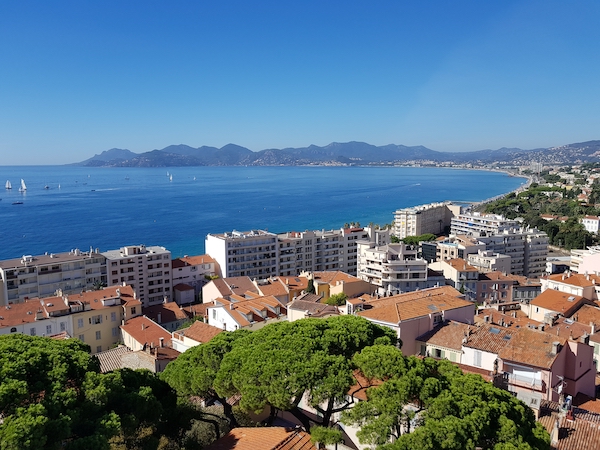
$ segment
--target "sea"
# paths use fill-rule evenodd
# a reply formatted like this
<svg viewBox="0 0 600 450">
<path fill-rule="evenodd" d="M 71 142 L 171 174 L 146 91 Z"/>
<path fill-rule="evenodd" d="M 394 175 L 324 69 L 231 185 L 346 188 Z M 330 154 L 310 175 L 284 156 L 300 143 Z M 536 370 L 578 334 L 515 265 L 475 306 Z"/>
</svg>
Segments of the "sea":
<svg viewBox="0 0 600 450">
<path fill-rule="evenodd" d="M 512 177 L 502 172 L 440 168 L 391 167 L 183 167 L 161 168 L 95 168 L 75 166 L 0 166 L 0 260 L 50 253 L 68 252 L 73 249 L 106 251 L 139 244 L 164 246 L 176 257 L 203 253 L 206 234 L 237 230 L 262 229 L 277 233 L 291 231 L 338 229 L 346 223 L 357 222 L 363 225 L 392 223 L 394 210 L 438 201 L 477 202 L 517 189 L 527 181 L 523 178 Z M 18 189 L 22 178 L 28 189 L 22 194 Z M 4 188 L 7 179 L 12 183 L 11 191 Z"/>
</svg>

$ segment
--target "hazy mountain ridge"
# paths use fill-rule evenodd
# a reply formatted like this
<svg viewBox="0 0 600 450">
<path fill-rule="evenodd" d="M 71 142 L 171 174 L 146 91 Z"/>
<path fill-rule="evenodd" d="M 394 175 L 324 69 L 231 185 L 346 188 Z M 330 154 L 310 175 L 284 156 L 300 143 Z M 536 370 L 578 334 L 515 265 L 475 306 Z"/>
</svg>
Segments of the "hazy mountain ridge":
<svg viewBox="0 0 600 450">
<path fill-rule="evenodd" d="M 111 149 L 77 164 L 85 166 L 130 167 L 210 166 L 269 165 L 352 164 L 358 165 L 400 163 L 423 164 L 451 163 L 464 164 L 477 164 L 524 165 L 536 162 L 547 164 L 571 164 L 600 161 L 600 140 L 596 140 L 554 147 L 526 150 L 515 148 L 488 149 L 470 152 L 440 152 L 421 146 L 408 146 L 392 144 L 377 146 L 362 142 L 332 143 L 322 147 L 314 145 L 299 148 L 267 149 L 256 152 L 235 144 L 228 144 L 220 148 L 205 146 L 195 148 L 183 144 L 175 145 L 138 154 L 125 149 Z"/>
</svg>

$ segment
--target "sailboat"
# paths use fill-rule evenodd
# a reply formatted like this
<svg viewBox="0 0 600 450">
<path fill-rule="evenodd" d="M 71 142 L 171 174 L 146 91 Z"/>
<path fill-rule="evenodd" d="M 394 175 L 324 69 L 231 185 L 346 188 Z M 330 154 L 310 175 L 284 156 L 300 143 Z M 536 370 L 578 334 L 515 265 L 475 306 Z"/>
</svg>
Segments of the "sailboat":
<svg viewBox="0 0 600 450">
<path fill-rule="evenodd" d="M 5 186 L 6 189 L 8 190 L 12 189 L 12 186 L 10 181 L 8 180 L 7 179 Z"/>
<path fill-rule="evenodd" d="M 26 185 L 23 179 L 21 179 L 21 183 L 20 183 L 21 185 L 19 189 L 19 192 L 25 192 L 27 189 Z"/>
<path fill-rule="evenodd" d="M 173 179 L 172 173 L 169 177 L 169 180 L 172 181 Z"/>
</svg>

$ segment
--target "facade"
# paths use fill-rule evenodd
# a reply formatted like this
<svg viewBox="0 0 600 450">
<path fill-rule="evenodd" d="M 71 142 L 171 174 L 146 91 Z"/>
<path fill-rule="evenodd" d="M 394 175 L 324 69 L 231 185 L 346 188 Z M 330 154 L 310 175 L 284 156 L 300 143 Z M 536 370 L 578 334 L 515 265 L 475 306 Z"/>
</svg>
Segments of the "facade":
<svg viewBox="0 0 600 450">
<path fill-rule="evenodd" d="M 253 278 L 264 278 L 278 274 L 279 268 L 277 254 L 277 235 L 263 230 L 253 230 L 245 232 L 234 231 L 221 234 L 207 234 L 205 241 L 205 251 L 218 263 L 224 278 L 246 276 Z"/>
<path fill-rule="evenodd" d="M 357 315 L 380 325 L 391 328 L 396 331 L 398 337 L 402 342 L 402 350 L 406 355 L 418 354 L 421 350 L 421 346 L 417 344 L 417 338 L 447 320 L 452 320 L 464 323 L 473 323 L 473 304 L 465 299 L 457 290 L 449 286 L 444 286 L 382 298 L 367 297 L 362 304 L 353 303 L 353 313 Z"/>
<path fill-rule="evenodd" d="M 580 223 L 582 223 L 586 230 L 591 233 L 598 233 L 598 232 L 600 228 L 600 218 L 596 216 L 592 216 L 586 215 L 584 218 L 580 219 Z"/>
<path fill-rule="evenodd" d="M 273 296 L 261 297 L 249 299 L 233 294 L 229 299 L 219 298 L 215 299 L 212 305 L 208 306 L 208 324 L 226 331 L 232 331 L 242 328 L 247 328 L 253 330 L 261 328 L 268 323 L 272 323 L 286 319 L 287 310 L 284 305 Z"/>
<path fill-rule="evenodd" d="M 285 276 L 294 276 L 305 271 L 341 270 L 352 275 L 356 275 L 357 265 L 357 240 L 368 239 L 370 232 L 369 228 L 342 228 L 337 230 L 330 230 L 295 232 L 277 234 L 278 244 L 279 274 Z"/>
<path fill-rule="evenodd" d="M 133 287 L 139 299 L 144 306 L 149 306 L 172 300 L 171 276 L 171 253 L 165 247 L 140 245 L 123 247 L 118 250 L 113 250 L 101 253 L 106 259 L 108 283 L 114 285 L 125 283 Z"/>
<path fill-rule="evenodd" d="M 76 249 L 66 253 L 48 254 L 36 256 L 26 255 L 19 259 L 0 261 L 0 306 L 22 302 L 28 299 L 37 297 L 41 298 L 53 296 L 60 289 L 65 295 L 93 289 L 96 285 L 107 284 L 105 257 L 98 250 L 86 252 Z"/>
<path fill-rule="evenodd" d="M 128 285 L 119 287 L 111 287 L 100 290 L 68 295 L 59 292 L 57 296 L 32 299 L 21 303 L 5 306 L 0 314 L 0 334 L 20 333 L 35 336 L 50 336 L 62 333 L 81 340 L 90 346 L 92 354 L 107 350 L 122 340 L 119 328 L 122 320 L 132 317 L 141 312 L 141 304 L 135 297 L 132 289 Z"/>
<path fill-rule="evenodd" d="M 182 353 L 192 347 L 205 343 L 209 341 L 218 334 L 222 332 L 223 328 L 217 328 L 201 321 L 202 320 L 196 320 L 190 327 L 175 331 L 172 334 L 172 348 Z"/>
<path fill-rule="evenodd" d="M 450 226 L 452 217 L 456 214 L 460 214 L 460 206 L 451 204 L 450 202 L 443 202 L 439 203 L 434 203 L 401 209 L 394 212 L 393 234 L 401 240 L 409 236 L 418 236 L 429 233 L 434 234 L 442 234 L 445 228 Z"/>
<path fill-rule="evenodd" d="M 484 214 L 477 212 L 466 212 L 455 216 L 451 220 L 451 235 L 466 235 L 480 237 L 494 235 L 498 234 L 507 229 L 520 227 L 518 221 L 507 219 L 500 215 L 488 214 Z"/>
<path fill-rule="evenodd" d="M 172 285 L 184 284 L 194 288 L 194 299 L 199 298 L 203 286 L 211 277 L 220 276 L 220 269 L 214 259 L 208 255 L 199 255 L 197 256 L 185 256 L 181 258 L 173 259 L 171 263 L 172 281 Z"/>
<path fill-rule="evenodd" d="M 468 256 L 472 254 L 476 254 L 481 250 L 485 250 L 486 248 L 485 244 L 480 242 L 475 238 L 463 235 L 456 236 L 452 236 L 442 241 L 437 241 L 436 243 L 435 261 L 439 261 L 458 258 L 464 259 L 468 259 Z"/>
<path fill-rule="evenodd" d="M 507 273 L 511 273 L 511 258 L 507 255 L 503 255 L 489 251 L 480 251 L 476 254 L 472 254 L 468 256 L 468 263 L 482 273 L 492 272 L 497 271 Z"/>
<path fill-rule="evenodd" d="M 447 284 L 464 293 L 466 298 L 472 301 L 476 301 L 477 285 L 479 274 L 476 268 L 468 264 L 465 260 L 457 258 L 445 261 L 440 261 L 430 264 L 430 268 L 442 272 Z"/>
</svg>

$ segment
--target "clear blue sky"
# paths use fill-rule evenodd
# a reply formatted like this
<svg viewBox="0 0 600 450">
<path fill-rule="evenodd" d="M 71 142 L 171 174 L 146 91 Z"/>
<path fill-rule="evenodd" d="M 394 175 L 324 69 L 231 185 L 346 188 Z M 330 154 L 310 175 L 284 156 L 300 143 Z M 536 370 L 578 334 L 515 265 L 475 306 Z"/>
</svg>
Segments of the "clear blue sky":
<svg viewBox="0 0 600 450">
<path fill-rule="evenodd" d="M 503 147 L 538 148 L 600 138 L 600 1 L 579 1 L 458 1 L 281 1 L 187 1 L 177 0 L 27 1 L 7 0 L 0 2 L 0 164 L 57 164 L 79 161 L 114 147 L 143 152 L 173 144 L 222 146 L 231 142 L 254 150 L 327 144 L 331 142 L 362 141 L 377 145 L 389 144 L 422 145 L 438 151 L 461 151 Z"/>
</svg>

